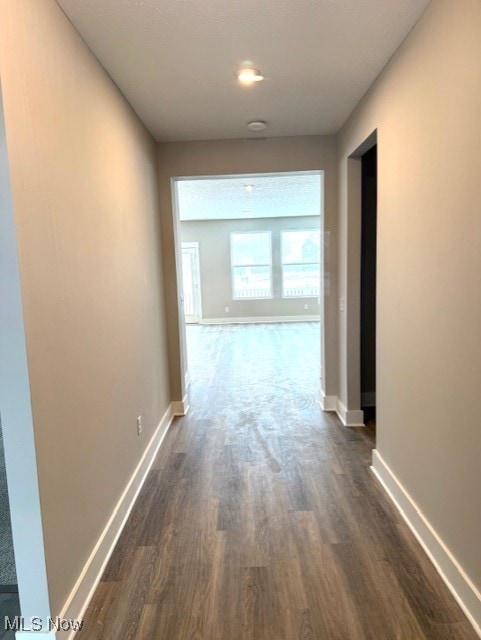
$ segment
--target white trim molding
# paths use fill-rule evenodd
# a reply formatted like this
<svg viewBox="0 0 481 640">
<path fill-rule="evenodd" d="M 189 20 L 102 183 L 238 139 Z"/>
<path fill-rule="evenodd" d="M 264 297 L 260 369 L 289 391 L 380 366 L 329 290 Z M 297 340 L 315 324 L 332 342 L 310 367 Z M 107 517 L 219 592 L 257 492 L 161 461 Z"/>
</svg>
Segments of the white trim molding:
<svg viewBox="0 0 481 640">
<path fill-rule="evenodd" d="M 0 401 L 5 461 L 17 582 L 22 611 L 26 621 L 38 616 L 43 622 L 50 614 L 50 607 L 42 525 L 42 515 L 37 464 L 24 319 L 14 211 L 6 139 L 2 94 L 0 85 L 0 311 Z"/>
<path fill-rule="evenodd" d="M 326 395 L 321 389 L 320 406 L 323 411 L 336 411 L 337 403 L 337 396 L 332 395 L 330 396 Z"/>
<path fill-rule="evenodd" d="M 249 317 L 234 317 L 212 318 L 205 318 L 201 320 L 199 324 L 207 325 L 228 324 L 244 324 L 267 323 L 296 322 L 320 322 L 320 314 L 316 315 L 288 316 L 267 316 L 263 317 L 259 316 Z"/>
<path fill-rule="evenodd" d="M 107 523 L 78 578 L 58 618 L 63 619 L 81 620 L 96 589 L 107 564 L 153 463 L 156 455 L 174 418 L 174 403 L 171 403 L 162 418 L 124 490 Z M 68 640 L 72 640 L 75 634 L 75 630 L 68 634 Z M 17 635 L 17 640 L 27 636 Z M 55 638 L 55 634 L 45 636 Z M 28 638 L 32 638 L 33 634 L 29 633 Z"/>
<path fill-rule="evenodd" d="M 472 625 L 477 634 L 481 639 L 481 594 L 450 550 L 390 468 L 377 450 L 374 450 L 371 469 L 434 565 L 440 575 Z"/>
<path fill-rule="evenodd" d="M 173 401 L 171 404 L 172 411 L 174 417 L 181 416 L 185 416 L 188 412 L 190 406 L 189 403 L 189 395 L 187 392 L 182 400 L 183 401 Z"/>
<path fill-rule="evenodd" d="M 364 427 L 364 415 L 362 410 L 348 410 L 337 397 L 336 406 L 335 410 L 338 416 L 344 426 L 351 427 Z"/>
</svg>

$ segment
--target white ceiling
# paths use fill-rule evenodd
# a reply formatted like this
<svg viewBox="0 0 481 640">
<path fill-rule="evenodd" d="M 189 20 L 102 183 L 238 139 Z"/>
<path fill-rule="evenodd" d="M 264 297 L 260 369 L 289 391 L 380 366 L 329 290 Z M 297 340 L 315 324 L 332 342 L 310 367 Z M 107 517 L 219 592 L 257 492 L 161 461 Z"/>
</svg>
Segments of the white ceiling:
<svg viewBox="0 0 481 640">
<path fill-rule="evenodd" d="M 259 174 L 199 179 L 177 180 L 177 201 L 180 220 L 202 220 L 297 216 L 319 216 L 321 211 L 321 185 L 320 172 L 303 172 L 266 175 Z M 245 185 L 252 185 L 252 191 L 246 190 Z"/>
<path fill-rule="evenodd" d="M 247 137 L 246 123 L 252 120 L 267 120 L 267 136 L 329 134 L 337 131 L 420 16 L 430 0 L 56 0 L 117 84 L 156 139 L 164 141 Z M 260 70 L 267 79 L 248 88 L 239 85 L 234 72 L 248 62 Z"/>
</svg>

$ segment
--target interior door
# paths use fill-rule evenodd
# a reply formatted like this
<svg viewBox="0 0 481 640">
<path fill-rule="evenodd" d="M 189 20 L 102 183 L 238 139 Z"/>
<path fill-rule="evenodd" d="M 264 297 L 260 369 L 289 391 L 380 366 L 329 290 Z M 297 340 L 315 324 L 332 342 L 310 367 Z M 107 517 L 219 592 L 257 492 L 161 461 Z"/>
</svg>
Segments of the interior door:
<svg viewBox="0 0 481 640">
<path fill-rule="evenodd" d="M 199 255 L 199 247 L 198 243 L 188 243 L 186 242 L 182 244 L 182 265 L 183 287 L 184 314 L 186 323 L 198 323 L 201 319 L 201 297 L 200 278 Z"/>
</svg>

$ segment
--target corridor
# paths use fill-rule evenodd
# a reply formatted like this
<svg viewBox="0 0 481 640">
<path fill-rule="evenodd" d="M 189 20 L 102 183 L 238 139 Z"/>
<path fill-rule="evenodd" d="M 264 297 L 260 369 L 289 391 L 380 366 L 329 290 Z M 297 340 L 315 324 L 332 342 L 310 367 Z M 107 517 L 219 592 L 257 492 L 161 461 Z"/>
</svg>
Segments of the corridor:
<svg viewBox="0 0 481 640">
<path fill-rule="evenodd" d="M 191 378 L 191 407 L 187 416 L 173 422 L 88 610 L 79 640 L 448 640 L 473 640 L 477 637 L 437 573 L 370 471 L 373 434 L 364 428 L 349 429 L 341 426 L 335 414 L 323 413 L 319 406 L 319 323 L 297 323 L 187 327 Z"/>
</svg>

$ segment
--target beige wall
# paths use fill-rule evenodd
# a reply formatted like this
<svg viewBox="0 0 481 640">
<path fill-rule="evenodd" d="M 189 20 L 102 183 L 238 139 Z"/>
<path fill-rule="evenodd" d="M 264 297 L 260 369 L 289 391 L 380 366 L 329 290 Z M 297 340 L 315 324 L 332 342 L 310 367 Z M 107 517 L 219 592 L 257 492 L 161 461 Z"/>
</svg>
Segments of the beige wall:
<svg viewBox="0 0 481 640">
<path fill-rule="evenodd" d="M 348 408 L 359 371 L 335 367 L 346 360 L 359 337 L 351 320 L 358 312 L 358 301 L 350 297 L 356 281 L 357 194 L 348 190 L 348 166 L 359 172 L 348 156 L 377 128 L 379 163 L 378 236 L 378 449 L 475 584 L 481 587 L 479 453 L 481 449 L 481 407 L 477 399 L 481 385 L 481 175 L 479 115 L 481 111 L 481 5 L 478 0 L 435 0 L 338 136 L 171 143 L 155 144 L 53 0 L 0 0 L 0 67 L 14 199 L 50 595 L 53 614 L 59 612 L 168 403 L 183 396 L 174 238 L 178 232 L 172 213 L 171 177 L 308 170 L 324 170 L 325 229 L 331 236 L 331 270 L 331 291 L 325 300 L 327 377 L 323 383 L 326 395 L 338 395 Z M 136 415 L 143 414 L 144 436 L 136 436 Z M 164 267 L 167 318 L 163 310 L 162 258 Z M 157 160 L 163 249 L 158 220 Z M 340 296 L 347 300 L 347 313 L 337 313 Z"/>
<path fill-rule="evenodd" d="M 297 217 L 240 219 L 231 220 L 185 221 L 180 223 L 182 242 L 199 242 L 199 253 L 202 306 L 202 318 L 207 319 L 282 316 L 310 316 L 319 314 L 320 306 L 317 297 L 301 298 L 282 298 L 282 272 L 280 260 L 281 231 L 289 229 L 320 229 L 320 216 L 299 216 Z M 272 253 L 272 273 L 273 297 L 269 299 L 249 300 L 232 300 L 232 288 L 230 251 L 230 232 L 268 231 L 271 233 Z M 231 311 L 225 311 L 226 305 Z M 308 309 L 303 309 L 307 303 Z"/>
<path fill-rule="evenodd" d="M 325 332 L 330 338 L 323 341 L 324 358 L 326 365 L 322 384 L 326 395 L 335 394 L 337 381 L 336 356 L 336 276 L 332 265 L 336 265 L 335 241 L 337 229 L 337 191 L 336 138 L 332 136 L 307 136 L 301 137 L 270 138 L 257 140 L 231 140 L 167 143 L 158 145 L 159 173 L 166 301 L 169 309 L 167 320 L 169 329 L 170 377 L 172 393 L 177 400 L 183 396 L 184 389 L 181 371 L 178 364 L 186 355 L 182 353 L 179 332 L 180 321 L 173 238 L 177 236 L 180 243 L 180 230 L 176 228 L 172 208 L 171 182 L 172 177 L 189 176 L 278 172 L 287 171 L 320 170 L 324 171 L 324 225 L 330 239 L 329 268 L 332 276 L 330 292 L 320 304 L 325 304 Z"/>
<path fill-rule="evenodd" d="M 481 444 L 481 223 L 481 3 L 477 0 L 433 0 L 423 17 L 339 134 L 340 177 L 340 296 L 346 296 L 349 307 L 348 272 L 345 268 L 353 221 L 348 218 L 348 157 L 375 128 L 378 142 L 378 312 L 377 396 L 378 450 L 476 586 L 481 588 L 481 486 L 479 475 Z M 340 346 L 340 399 L 347 403 L 347 373 L 341 356 L 349 351 L 349 330 L 342 313 L 339 326 Z"/>
<path fill-rule="evenodd" d="M 0 0 L 0 64 L 17 233 L 48 577 L 52 614 L 58 614 L 169 403 L 166 343 L 163 309 L 160 302 L 163 296 L 155 144 L 111 81 L 53 0 Z M 143 416 L 143 436 L 136 435 L 136 417 Z"/>
</svg>

